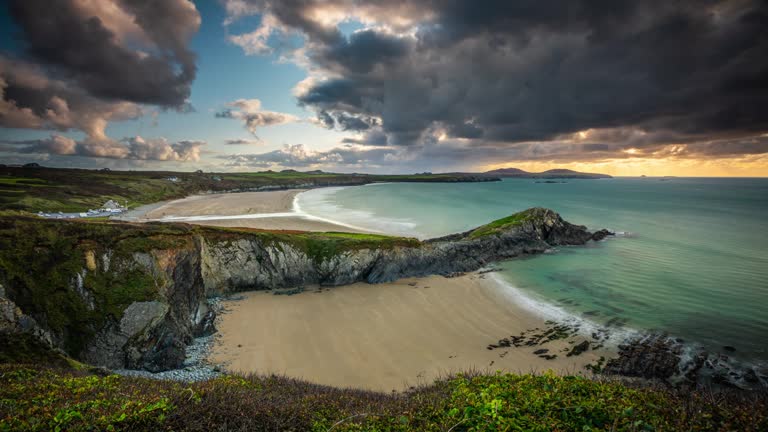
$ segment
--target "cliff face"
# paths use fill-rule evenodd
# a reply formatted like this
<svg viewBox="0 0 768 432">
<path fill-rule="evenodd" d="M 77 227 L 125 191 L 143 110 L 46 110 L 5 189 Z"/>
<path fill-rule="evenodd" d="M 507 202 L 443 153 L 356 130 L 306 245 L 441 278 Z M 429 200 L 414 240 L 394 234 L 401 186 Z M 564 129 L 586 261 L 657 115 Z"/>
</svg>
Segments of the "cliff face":
<svg viewBox="0 0 768 432">
<path fill-rule="evenodd" d="M 471 271 L 495 261 L 542 252 L 557 245 L 578 245 L 603 238 L 608 232 L 589 233 L 585 227 L 569 224 L 552 211 L 536 207 L 468 232 L 426 241 L 361 234 L 291 234 L 172 225 L 93 223 L 46 221 L 29 218 L 0 218 L 0 284 L 4 285 L 4 304 L 35 321 L 35 326 L 27 332 L 17 325 L 0 326 L 0 332 L 43 333 L 46 343 L 90 364 L 162 371 L 182 365 L 185 347 L 194 336 L 212 332 L 213 314 L 208 308 L 208 297 L 240 291 L 292 287 L 310 284 L 341 285 L 362 281 L 373 283 L 390 281 L 405 277 Z"/>
</svg>

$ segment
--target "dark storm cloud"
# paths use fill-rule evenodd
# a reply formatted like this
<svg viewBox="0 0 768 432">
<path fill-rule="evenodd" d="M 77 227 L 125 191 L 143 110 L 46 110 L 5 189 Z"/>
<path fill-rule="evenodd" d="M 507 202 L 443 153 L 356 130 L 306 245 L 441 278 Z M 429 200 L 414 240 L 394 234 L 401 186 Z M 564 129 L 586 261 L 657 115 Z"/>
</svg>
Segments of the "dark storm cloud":
<svg viewBox="0 0 768 432">
<path fill-rule="evenodd" d="M 137 105 L 129 102 L 107 101 L 92 96 L 82 89 L 63 81 L 50 79 L 38 65 L 17 61 L 12 61 L 0 56 L 0 127 L 38 129 L 53 129 L 63 131 L 74 129 L 82 130 L 91 138 L 99 140 L 106 138 L 104 131 L 108 121 L 133 119 L 141 115 L 142 111 Z"/>
<path fill-rule="evenodd" d="M 28 154 L 44 154 L 66 156 L 79 156 L 115 159 L 123 159 L 153 161 L 174 161 L 178 162 L 199 161 L 202 146 L 206 143 L 199 141 L 189 141 L 169 142 L 164 139 L 146 139 L 139 137 L 126 138 L 120 141 L 100 142 L 95 142 L 91 140 L 77 141 L 68 137 L 54 134 L 48 138 L 31 140 L 0 140 L 0 151 Z"/>
<path fill-rule="evenodd" d="M 378 123 L 376 118 L 365 116 L 356 116 L 350 115 L 343 111 L 338 111 L 330 112 L 323 110 L 318 112 L 317 117 L 318 121 L 327 128 L 337 128 L 343 131 L 364 131 L 378 125 Z"/>
<path fill-rule="evenodd" d="M 372 30 L 363 30 L 352 34 L 348 39 L 342 38 L 335 44 L 324 49 L 316 58 L 325 61 L 331 67 L 337 66 L 355 73 L 368 73 L 377 64 L 395 61 L 406 54 L 409 44 L 402 38 L 378 33 Z"/>
<path fill-rule="evenodd" d="M 378 119 L 390 145 L 417 145 L 436 139 L 435 128 L 444 131 L 441 139 L 462 138 L 465 146 L 508 147 L 511 154 L 534 159 L 567 155 L 575 160 L 603 157 L 628 157 L 621 133 L 598 142 L 563 142 L 562 137 L 582 130 L 642 131 L 632 138 L 645 154 L 673 144 L 691 147 L 677 154 L 726 155 L 751 154 L 765 148 L 724 143 L 759 141 L 768 128 L 768 2 L 754 0 L 734 1 L 649 1 L 645 2 L 585 0 L 546 2 L 532 0 L 475 2 L 467 0 L 378 2 L 361 0 L 303 1 L 262 1 L 244 2 L 275 19 L 274 32 L 296 31 L 306 35 L 305 56 L 315 79 L 298 94 L 299 103 L 316 110 L 326 126 L 338 128 L 338 116 Z M 336 25 L 348 19 L 364 22 L 369 27 L 345 37 Z M 657 140 L 642 142 L 642 134 L 652 135 Z M 707 146 L 729 148 L 718 153 Z M 551 141 L 551 148 L 533 142 Z"/>
<path fill-rule="evenodd" d="M 146 0 L 93 1 L 72 0 L 13 0 L 8 3 L 8 11 L 19 28 L 20 50 L 13 55 L 0 55 L 0 127 L 66 131 L 74 129 L 84 132 L 88 137 L 78 142 L 59 135 L 23 145 L 5 146 L 13 150 L 30 153 L 141 160 L 176 161 L 193 161 L 199 158 L 199 142 L 168 143 L 163 139 L 144 139 L 137 137 L 121 142 L 108 137 L 105 132 L 109 122 L 135 119 L 146 113 L 141 105 L 153 105 L 185 112 L 191 110 L 187 100 L 196 72 L 195 55 L 187 46 L 200 24 L 200 17 L 192 2 L 185 0 L 152 1 Z"/>
<path fill-rule="evenodd" d="M 365 132 L 361 138 L 349 138 L 349 137 L 342 139 L 342 143 L 353 144 L 358 144 L 372 146 L 386 146 L 388 143 L 388 139 L 387 134 L 383 132 L 380 128 L 374 128 L 376 129 L 371 129 Z"/>
<path fill-rule="evenodd" d="M 55 68 L 57 73 L 76 82 L 91 94 L 98 97 L 171 107 L 183 107 L 190 93 L 190 86 L 196 75 L 195 56 L 187 47 L 187 43 L 199 26 L 200 18 L 194 6 L 184 1 L 169 1 L 123 0 L 118 3 L 129 16 L 115 18 L 110 29 L 104 18 L 96 14 L 102 11 L 87 8 L 75 1 L 15 0 L 10 3 L 10 14 L 23 31 L 25 52 L 32 58 Z M 146 43 L 146 50 L 139 51 L 127 41 L 131 38 Z"/>
</svg>

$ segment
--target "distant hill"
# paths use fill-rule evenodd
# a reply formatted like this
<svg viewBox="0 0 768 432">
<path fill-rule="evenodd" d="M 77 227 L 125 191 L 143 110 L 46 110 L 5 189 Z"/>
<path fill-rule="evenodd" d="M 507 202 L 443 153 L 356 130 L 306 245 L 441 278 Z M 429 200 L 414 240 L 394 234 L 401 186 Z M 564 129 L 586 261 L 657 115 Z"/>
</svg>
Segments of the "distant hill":
<svg viewBox="0 0 768 432">
<path fill-rule="evenodd" d="M 506 178 L 559 178 L 584 179 L 613 178 L 610 175 L 597 173 L 586 173 L 565 169 L 553 169 L 538 173 L 525 171 L 517 168 L 503 168 L 482 173 L 481 175 L 485 175 Z"/>
</svg>

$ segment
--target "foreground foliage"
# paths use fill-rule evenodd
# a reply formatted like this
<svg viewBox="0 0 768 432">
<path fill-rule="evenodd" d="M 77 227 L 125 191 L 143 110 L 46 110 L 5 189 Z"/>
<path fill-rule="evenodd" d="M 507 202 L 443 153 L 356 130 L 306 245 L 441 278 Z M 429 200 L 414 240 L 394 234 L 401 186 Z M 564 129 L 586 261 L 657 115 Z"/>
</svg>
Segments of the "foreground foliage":
<svg viewBox="0 0 768 432">
<path fill-rule="evenodd" d="M 398 394 L 391 394 L 327 387 L 278 376 L 228 376 L 200 383 L 191 384 L 114 376 L 100 376 L 69 370 L 5 365 L 0 367 L 0 430 L 137 430 L 362 431 L 483 431 L 512 430 L 541 431 L 602 430 L 623 431 L 677 430 L 706 431 L 723 430 L 756 431 L 768 429 L 768 399 L 765 394 L 713 393 L 698 391 L 683 393 L 665 389 L 635 388 L 616 382 L 606 382 L 574 377 L 499 374 L 495 375 L 460 376 Z"/>
</svg>

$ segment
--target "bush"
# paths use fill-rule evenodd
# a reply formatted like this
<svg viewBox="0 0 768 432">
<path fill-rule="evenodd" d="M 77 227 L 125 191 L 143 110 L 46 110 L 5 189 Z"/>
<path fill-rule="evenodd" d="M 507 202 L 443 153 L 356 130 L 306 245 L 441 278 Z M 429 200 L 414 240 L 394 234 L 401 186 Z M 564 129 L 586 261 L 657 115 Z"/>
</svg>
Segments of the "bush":
<svg viewBox="0 0 768 432">
<path fill-rule="evenodd" d="M 278 431 L 485 431 L 514 430 L 537 431 L 761 431 L 768 430 L 768 397 L 763 393 L 713 393 L 701 390 L 681 392 L 665 388 L 635 387 L 615 381 L 603 381 L 571 376 L 506 374 L 461 376 L 439 380 L 431 385 L 391 394 L 323 386 L 281 376 L 247 376 L 229 375 L 204 382 L 191 384 L 115 376 L 98 376 L 71 370 L 5 365 L 0 367 L 0 431 L 21 430 L 177 430 L 203 431 L 218 430 Z"/>
</svg>

